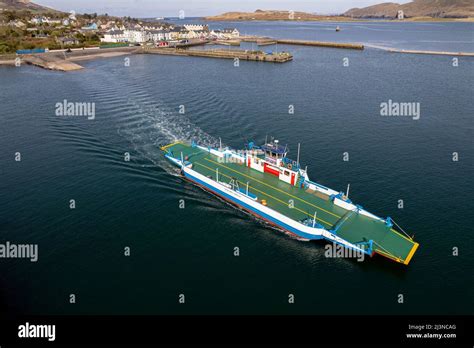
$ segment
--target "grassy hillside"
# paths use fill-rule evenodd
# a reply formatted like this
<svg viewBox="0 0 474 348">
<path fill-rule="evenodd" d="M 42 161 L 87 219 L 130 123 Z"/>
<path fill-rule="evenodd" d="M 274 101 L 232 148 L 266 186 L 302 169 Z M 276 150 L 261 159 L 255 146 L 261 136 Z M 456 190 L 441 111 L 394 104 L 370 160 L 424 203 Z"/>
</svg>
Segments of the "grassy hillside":
<svg viewBox="0 0 474 348">
<path fill-rule="evenodd" d="M 405 17 L 420 17 L 443 18 L 465 18 L 474 17 L 474 0 L 415 0 L 406 4 L 400 4 L 391 2 L 387 3 L 383 3 L 363 8 L 355 8 L 348 11 L 343 15 L 356 18 L 395 18 L 399 9 L 404 12 Z"/>
<path fill-rule="evenodd" d="M 260 20 L 264 21 L 281 20 L 308 21 L 336 20 L 340 17 L 334 16 L 327 16 L 317 15 L 309 13 L 296 11 L 291 12 L 289 11 L 265 10 L 257 10 L 254 12 L 229 12 L 219 15 L 215 16 L 205 17 L 205 20 L 226 21 L 241 21 Z"/>
<path fill-rule="evenodd" d="M 41 13 L 50 12 L 48 13 L 55 12 L 61 12 L 44 6 L 42 6 L 34 3 L 28 0 L 0 0 L 0 13 L 4 11 L 29 11 L 32 13 Z"/>
</svg>

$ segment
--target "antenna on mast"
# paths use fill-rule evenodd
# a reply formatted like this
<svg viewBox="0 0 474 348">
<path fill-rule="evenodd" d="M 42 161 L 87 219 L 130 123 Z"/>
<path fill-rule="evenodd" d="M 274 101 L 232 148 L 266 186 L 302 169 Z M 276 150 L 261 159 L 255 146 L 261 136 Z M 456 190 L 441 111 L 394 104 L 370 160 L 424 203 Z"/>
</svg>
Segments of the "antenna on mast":
<svg viewBox="0 0 474 348">
<path fill-rule="evenodd" d="M 346 196 L 348 199 L 349 197 L 349 195 L 350 183 L 347 185 Z"/>
</svg>

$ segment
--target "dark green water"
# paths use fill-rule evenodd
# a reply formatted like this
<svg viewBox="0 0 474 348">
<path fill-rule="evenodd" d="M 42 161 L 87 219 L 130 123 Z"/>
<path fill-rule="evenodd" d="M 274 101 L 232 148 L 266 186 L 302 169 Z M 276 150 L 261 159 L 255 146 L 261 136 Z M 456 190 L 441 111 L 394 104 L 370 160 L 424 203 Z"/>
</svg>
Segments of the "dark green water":
<svg viewBox="0 0 474 348">
<path fill-rule="evenodd" d="M 0 131 L 0 243 L 38 243 L 39 261 L 0 259 L 0 302 L 5 312 L 71 314 L 174 314 L 178 313 L 223 314 L 334 314 L 473 313 L 473 236 L 472 232 L 473 160 L 473 99 L 474 58 L 461 58 L 459 66 L 453 68 L 451 57 L 390 54 L 382 50 L 353 51 L 281 46 L 294 53 L 294 61 L 283 65 L 243 62 L 235 68 L 232 61 L 160 56 L 131 56 L 130 67 L 124 67 L 124 57 L 86 62 L 86 70 L 64 74 L 28 67 L 0 69 L 1 126 Z M 353 260 L 325 258 L 324 243 L 300 242 L 270 228 L 180 178 L 162 157 L 158 145 L 182 138 L 215 144 L 220 136 L 225 144 L 240 149 L 246 139 L 263 141 L 267 133 L 290 145 L 295 156 L 297 142 L 302 144 L 301 162 L 307 163 L 311 179 L 338 190 L 351 183 L 351 199 L 377 215 L 394 217 L 421 245 L 409 267 L 400 266 L 378 257 L 359 263 Z M 426 32 L 420 23 L 422 41 L 446 40 L 446 49 L 473 51 L 472 25 L 457 26 L 447 23 Z M 405 117 L 381 117 L 380 103 L 388 100 L 421 103 L 420 121 Z M 366 29 L 367 42 L 396 40 L 406 30 L 412 41 L 403 48 L 434 48 L 417 42 L 412 24 L 394 28 L 387 23 L 383 35 Z M 96 103 L 96 118 L 55 116 L 55 103 L 64 101 Z M 265 33 L 277 24 L 245 24 L 248 33 Z M 287 37 L 308 38 L 307 26 L 290 36 L 281 22 Z M 295 294 L 295 305 L 287 304 L 288 293 Z M 186 304 L 177 304 L 180 292 L 186 295 Z M 77 304 L 67 303 L 72 292 L 77 295 Z M 397 304 L 397 294 L 404 294 L 405 304 Z M 76 210 L 69 209 L 69 199 L 76 199 Z M 295 105 L 295 115 L 288 115 L 288 105 Z M 15 152 L 21 152 L 22 162 L 14 162 Z M 452 162 L 452 152 L 459 152 L 459 162 Z M 240 257 L 233 257 L 233 247 L 240 247 Z M 342 153 L 348 151 L 351 161 L 343 162 Z M 131 247 L 131 257 L 124 257 L 125 246 Z M 131 153 L 131 162 L 123 161 L 125 151 Z M 459 247 L 459 257 L 452 256 L 452 247 Z M 398 199 L 404 199 L 404 209 L 397 209 Z M 342 67 L 343 58 L 349 58 L 349 67 Z M 185 209 L 178 209 L 181 198 L 185 200 Z M 178 113 L 180 104 L 185 106 L 185 115 Z"/>
</svg>

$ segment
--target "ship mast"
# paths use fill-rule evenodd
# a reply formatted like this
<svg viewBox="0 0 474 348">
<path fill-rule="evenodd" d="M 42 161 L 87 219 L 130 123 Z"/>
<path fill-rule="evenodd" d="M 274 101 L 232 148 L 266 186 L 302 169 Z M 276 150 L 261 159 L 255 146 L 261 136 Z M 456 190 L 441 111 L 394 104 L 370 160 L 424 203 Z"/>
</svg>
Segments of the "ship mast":
<svg viewBox="0 0 474 348">
<path fill-rule="evenodd" d="M 300 143 L 298 143 L 298 147 L 297 160 L 297 165 L 299 166 L 300 151 Z"/>
</svg>

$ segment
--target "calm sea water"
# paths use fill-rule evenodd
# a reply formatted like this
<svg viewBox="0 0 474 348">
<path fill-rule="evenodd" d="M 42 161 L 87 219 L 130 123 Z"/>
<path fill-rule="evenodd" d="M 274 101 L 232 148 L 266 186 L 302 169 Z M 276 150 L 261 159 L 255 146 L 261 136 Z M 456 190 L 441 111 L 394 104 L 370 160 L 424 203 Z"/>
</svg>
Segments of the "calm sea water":
<svg viewBox="0 0 474 348">
<path fill-rule="evenodd" d="M 86 62 L 84 71 L 68 73 L 51 72 L 32 67 L 0 68 L 1 125 L 0 130 L 0 242 L 39 244 L 39 261 L 0 259 L 0 303 L 5 312 L 37 313 L 170 314 L 180 313 L 263 314 L 358 314 L 473 313 L 473 236 L 472 231 L 473 159 L 474 58 L 459 58 L 459 67 L 452 67 L 452 57 L 393 54 L 373 48 L 357 51 L 291 46 L 277 48 L 292 51 L 295 61 L 281 65 L 245 62 L 234 68 L 233 61 L 164 56 L 131 56 L 129 68 L 124 66 L 124 57 Z M 158 145 L 182 138 L 215 144 L 221 136 L 223 143 L 240 149 L 247 140 L 262 142 L 267 134 L 277 137 L 295 152 L 298 141 L 302 144 L 301 162 L 307 164 L 311 179 L 338 190 L 351 183 L 351 199 L 379 216 L 391 216 L 421 244 L 409 268 L 397 265 L 379 257 L 361 263 L 344 259 L 326 259 L 323 244 L 297 241 L 218 200 L 177 176 L 175 170 L 163 159 Z M 238 26 L 243 33 L 307 39 L 352 41 L 402 48 L 474 51 L 473 24 L 454 23 L 371 23 L 341 24 L 343 30 L 336 34 L 331 23 L 226 23 L 221 26 Z M 388 100 L 421 103 L 421 119 L 416 121 L 406 117 L 380 117 L 380 103 Z M 55 116 L 55 103 L 64 101 L 96 103 L 96 118 Z M 186 305 L 178 305 L 179 293 L 186 295 Z M 288 305 L 288 293 L 295 294 L 296 304 Z M 342 161 L 342 152 L 350 152 L 350 162 Z M 76 304 L 68 304 L 69 294 L 76 294 Z M 404 294 L 405 304 L 397 304 L 397 294 Z M 69 199 L 76 199 L 76 210 L 69 209 Z M 14 162 L 15 152 L 21 152 L 22 162 Z M 131 257 L 124 257 L 124 247 L 131 247 Z M 233 247 L 239 246 L 241 255 L 234 258 Z M 125 151 L 131 154 L 131 162 L 123 161 Z M 404 209 L 397 209 L 398 199 L 404 199 Z M 452 162 L 453 151 L 459 154 L 459 162 Z M 459 257 L 452 256 L 453 247 L 459 247 Z M 185 209 L 179 209 L 179 199 L 185 199 Z M 295 109 L 294 115 L 287 114 L 290 103 Z M 344 57 L 349 59 L 349 67 L 342 66 Z M 180 105 L 185 105 L 185 114 L 178 113 Z"/>
</svg>

